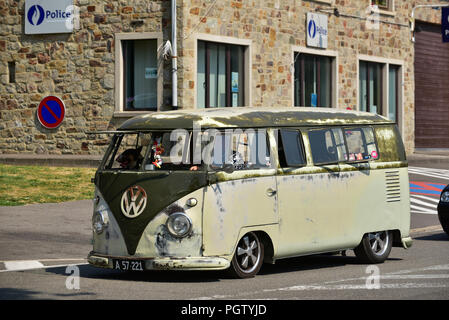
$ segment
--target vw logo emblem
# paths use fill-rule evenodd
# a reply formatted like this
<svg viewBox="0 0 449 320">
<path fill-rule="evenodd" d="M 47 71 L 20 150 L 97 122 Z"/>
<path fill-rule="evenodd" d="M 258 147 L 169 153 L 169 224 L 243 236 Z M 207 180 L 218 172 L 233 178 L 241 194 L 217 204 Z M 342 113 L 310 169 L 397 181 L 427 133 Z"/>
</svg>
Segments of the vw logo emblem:
<svg viewBox="0 0 449 320">
<path fill-rule="evenodd" d="M 27 17 L 30 24 L 33 25 L 40 25 L 43 21 L 45 16 L 44 11 L 44 9 L 39 5 L 32 5 L 28 11 Z"/>
<path fill-rule="evenodd" d="M 141 214 L 144 210 L 146 206 L 147 202 L 147 195 L 145 191 L 142 187 L 136 185 L 128 188 L 123 194 L 121 200 L 121 208 L 122 212 L 126 217 L 131 218 L 135 218 Z"/>
<path fill-rule="evenodd" d="M 316 33 L 316 24 L 314 20 L 311 20 L 309 23 L 308 28 L 308 32 L 310 37 L 313 38 L 315 37 Z"/>
</svg>

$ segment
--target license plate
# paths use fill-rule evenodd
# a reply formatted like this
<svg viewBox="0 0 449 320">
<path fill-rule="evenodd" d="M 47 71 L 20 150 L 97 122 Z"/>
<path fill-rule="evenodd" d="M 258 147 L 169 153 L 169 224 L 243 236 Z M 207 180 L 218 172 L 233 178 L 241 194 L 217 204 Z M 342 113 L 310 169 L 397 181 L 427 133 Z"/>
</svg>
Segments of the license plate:
<svg viewBox="0 0 449 320">
<path fill-rule="evenodd" d="M 140 260 L 125 260 L 113 259 L 113 265 L 114 269 L 118 270 L 129 271 L 144 271 L 144 261 Z"/>
</svg>

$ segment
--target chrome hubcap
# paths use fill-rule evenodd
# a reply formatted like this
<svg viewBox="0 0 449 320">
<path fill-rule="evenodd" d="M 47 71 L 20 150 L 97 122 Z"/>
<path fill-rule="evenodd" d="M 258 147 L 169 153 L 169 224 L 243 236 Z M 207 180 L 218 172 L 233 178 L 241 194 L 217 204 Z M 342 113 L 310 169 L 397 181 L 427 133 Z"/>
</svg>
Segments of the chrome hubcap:
<svg viewBox="0 0 449 320">
<path fill-rule="evenodd" d="M 368 234 L 369 243 L 374 254 L 379 255 L 379 256 L 384 254 L 387 249 L 389 240 L 389 236 L 388 232 L 385 231 L 373 233 Z"/>
<path fill-rule="evenodd" d="M 253 234 L 248 234 L 243 237 L 238 244 L 236 253 L 239 266 L 242 271 L 246 273 L 251 273 L 257 266 L 259 262 L 260 256 L 260 245 L 258 240 Z"/>
</svg>

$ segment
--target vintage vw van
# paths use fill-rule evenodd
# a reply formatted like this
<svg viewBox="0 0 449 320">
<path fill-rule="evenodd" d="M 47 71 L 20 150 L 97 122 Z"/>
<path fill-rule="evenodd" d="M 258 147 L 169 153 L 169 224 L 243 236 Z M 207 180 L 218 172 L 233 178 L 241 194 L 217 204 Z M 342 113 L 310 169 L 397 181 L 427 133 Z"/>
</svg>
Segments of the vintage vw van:
<svg viewBox="0 0 449 320">
<path fill-rule="evenodd" d="M 380 263 L 386 260 L 393 246 L 411 247 L 408 166 L 402 141 L 396 124 L 377 114 L 323 108 L 224 108 L 159 112 L 131 118 L 113 133 L 112 139 L 94 179 L 96 186 L 93 219 L 93 250 L 88 256 L 89 263 L 95 266 L 123 270 L 139 271 L 153 269 L 213 270 L 228 269 L 237 277 L 244 278 L 256 275 L 263 262 L 273 263 L 282 258 L 352 249 L 361 260 L 368 263 Z"/>
</svg>

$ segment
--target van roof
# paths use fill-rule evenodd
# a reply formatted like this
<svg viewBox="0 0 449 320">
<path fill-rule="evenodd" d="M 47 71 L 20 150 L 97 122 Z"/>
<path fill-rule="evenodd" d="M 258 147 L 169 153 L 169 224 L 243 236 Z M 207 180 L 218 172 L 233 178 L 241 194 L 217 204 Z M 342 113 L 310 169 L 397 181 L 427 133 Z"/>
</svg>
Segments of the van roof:
<svg viewBox="0 0 449 320">
<path fill-rule="evenodd" d="M 166 111 L 150 113 L 134 117 L 124 122 L 118 130 L 122 131 L 137 130 L 193 129 L 194 122 L 202 128 L 251 128 L 274 127 L 287 127 L 329 125 L 392 124 L 393 122 L 382 116 L 373 113 L 352 111 L 330 108 L 312 108 L 308 107 L 272 108 L 239 107 L 237 108 L 217 108 L 201 109 Z"/>
</svg>

